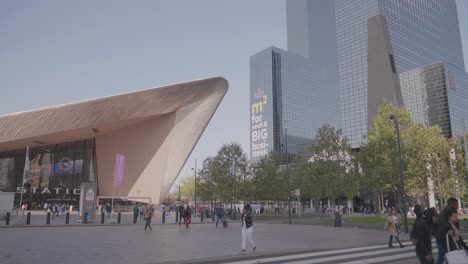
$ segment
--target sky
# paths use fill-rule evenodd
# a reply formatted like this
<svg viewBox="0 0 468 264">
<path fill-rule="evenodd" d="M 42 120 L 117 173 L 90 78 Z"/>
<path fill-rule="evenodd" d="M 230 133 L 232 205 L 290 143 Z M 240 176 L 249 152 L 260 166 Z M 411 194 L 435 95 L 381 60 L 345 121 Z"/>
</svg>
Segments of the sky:
<svg viewBox="0 0 468 264">
<path fill-rule="evenodd" d="M 286 49 L 286 13 L 284 0 L 238 0 L 234 1 L 206 0 L 168 0 L 164 1 L 142 0 L 138 1 L 110 0 L 95 1 L 91 0 L 73 1 L 51 0 L 33 1 L 1 0 L 0 5 L 0 115 L 111 95 L 215 76 L 223 76 L 229 81 L 229 90 L 215 115 L 196 146 L 179 177 L 189 175 L 196 159 L 199 167 L 204 158 L 214 155 L 224 143 L 239 142 L 249 155 L 249 56 L 271 46 Z M 457 0 L 458 10 L 466 65 L 468 65 L 468 0 Z"/>
</svg>

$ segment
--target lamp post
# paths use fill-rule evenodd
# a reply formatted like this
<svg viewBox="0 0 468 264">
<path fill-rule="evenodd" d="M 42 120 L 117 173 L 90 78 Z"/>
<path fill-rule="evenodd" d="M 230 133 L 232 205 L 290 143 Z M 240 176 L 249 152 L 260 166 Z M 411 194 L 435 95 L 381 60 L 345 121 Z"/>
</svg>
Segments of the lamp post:
<svg viewBox="0 0 468 264">
<path fill-rule="evenodd" d="M 194 203 L 195 217 L 196 219 L 198 209 L 197 206 L 197 194 L 196 190 L 197 184 L 197 161 L 195 158 L 195 167 L 191 170 L 194 171 Z"/>
<path fill-rule="evenodd" d="M 408 228 L 407 209 L 406 194 L 405 190 L 404 181 L 404 166 L 402 156 L 401 143 L 400 136 L 400 132 L 398 120 L 398 116 L 393 114 L 389 116 L 392 121 L 393 119 L 396 129 L 397 136 L 398 154 L 399 164 L 400 180 L 402 196 L 403 208 L 403 213 L 404 223 L 405 233 L 408 234 Z"/>
<path fill-rule="evenodd" d="M 283 143 L 281 146 L 285 148 L 286 160 L 286 167 L 287 181 L 287 185 L 288 203 L 288 224 L 291 224 L 292 222 L 291 217 L 291 204 L 290 185 L 289 164 L 288 142 L 287 130 L 285 127 L 285 142 L 284 146 Z"/>
<path fill-rule="evenodd" d="M 231 213 L 231 220 L 234 215 L 233 211 L 234 199 L 234 167 L 235 161 L 232 157 L 230 166 L 231 182 L 231 209 L 230 207 Z"/>
</svg>

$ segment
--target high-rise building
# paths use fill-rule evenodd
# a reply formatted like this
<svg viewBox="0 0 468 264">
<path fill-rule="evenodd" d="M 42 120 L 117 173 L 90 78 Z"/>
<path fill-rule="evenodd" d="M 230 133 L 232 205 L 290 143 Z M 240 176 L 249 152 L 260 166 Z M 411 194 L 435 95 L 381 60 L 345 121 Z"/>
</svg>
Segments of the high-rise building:
<svg viewBox="0 0 468 264">
<path fill-rule="evenodd" d="M 272 151 L 285 151 L 285 133 L 287 129 L 288 151 L 292 155 L 299 152 L 306 152 L 308 146 L 315 135 L 316 130 L 324 124 L 328 124 L 334 127 L 339 127 L 339 100 L 339 91 L 336 76 L 326 68 L 308 58 L 274 47 L 270 47 L 256 54 L 252 55 L 250 59 L 251 113 L 251 158 L 254 163 Z"/>
<path fill-rule="evenodd" d="M 293 122 L 285 115 L 293 106 L 297 107 L 300 103 L 283 103 L 281 96 L 300 87 L 323 104 L 303 104 L 301 108 L 294 109 L 297 116 L 308 116 L 307 122 L 297 122 L 297 129 L 309 128 L 309 139 L 315 135 L 311 128 L 321 126 L 324 120 L 318 117 L 312 118 L 311 114 L 317 112 L 327 112 L 329 120 L 340 120 L 335 123 L 337 128 L 342 128 L 352 147 L 358 148 L 366 143 L 369 129 L 376 115 L 377 107 L 385 100 L 389 100 L 398 106 L 402 105 L 409 109 L 415 122 L 431 125 L 439 125 L 446 136 L 461 136 L 464 132 L 464 124 L 468 128 L 468 75 L 465 71 L 456 4 L 454 0 L 286 0 L 287 17 L 288 51 L 277 52 L 282 56 L 291 58 L 288 69 L 281 63 L 260 59 L 262 52 L 251 57 L 251 104 L 257 104 L 256 97 L 258 89 L 278 91 L 271 95 L 279 103 L 271 106 L 271 120 L 278 119 L 267 151 L 278 150 L 284 140 L 282 134 L 287 122 Z M 291 79 L 276 79 L 270 72 L 278 71 L 283 72 L 290 71 Z M 308 77 L 299 82 L 295 79 L 303 78 L 292 75 L 296 71 L 303 74 L 307 67 L 313 69 Z M 255 158 L 257 151 L 256 131 L 252 126 L 252 157 Z M 340 96 L 338 103 L 320 96 L 330 93 L 335 93 Z M 326 72 L 329 79 L 313 82 L 319 77 L 315 72 Z M 330 107 L 337 110 L 330 113 Z M 298 148 L 289 148 L 294 152 Z M 291 56 L 292 52 L 299 56 Z M 308 66 L 304 68 L 304 60 Z"/>
<path fill-rule="evenodd" d="M 368 83 L 368 33 L 369 19 L 379 14 L 385 18 L 391 46 L 395 69 L 401 83 L 404 106 L 412 111 L 413 119 L 418 122 L 421 118 L 420 113 L 422 108 L 434 108 L 435 99 L 420 101 L 419 106 L 413 105 L 416 99 L 407 97 L 421 86 L 421 80 L 412 83 L 413 79 L 407 77 L 411 71 L 414 75 L 419 70 L 425 73 L 427 81 L 429 71 L 427 66 L 442 62 L 444 66 L 445 77 L 439 77 L 445 81 L 451 79 L 454 84 L 454 89 L 447 89 L 439 85 L 440 90 L 435 92 L 441 94 L 447 93 L 446 111 L 438 114 L 448 116 L 450 120 L 443 121 L 443 128 L 446 135 L 462 135 L 462 130 L 461 126 L 463 117 L 468 120 L 468 108 L 462 109 L 468 99 L 468 86 L 464 86 L 468 78 L 464 70 L 462 47 L 455 0 L 435 0 L 431 1 L 419 0 L 334 0 L 335 6 L 336 27 L 339 73 L 341 94 L 342 122 L 344 132 L 354 147 L 358 147 L 367 142 L 368 125 L 373 120 L 369 120 L 368 97 L 369 88 Z M 431 124 L 436 124 L 444 118 L 435 116 L 433 112 L 424 123 Z M 324 1 L 310 1 L 320 3 Z"/>
</svg>

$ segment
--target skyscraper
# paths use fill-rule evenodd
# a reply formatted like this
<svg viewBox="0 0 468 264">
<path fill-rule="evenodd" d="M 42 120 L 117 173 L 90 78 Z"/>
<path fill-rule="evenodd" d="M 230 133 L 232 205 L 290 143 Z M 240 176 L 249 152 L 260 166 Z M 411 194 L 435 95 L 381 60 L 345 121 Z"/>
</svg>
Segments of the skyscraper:
<svg viewBox="0 0 468 264">
<path fill-rule="evenodd" d="M 336 76 L 326 68 L 308 58 L 274 47 L 270 47 L 250 57 L 251 115 L 250 125 L 251 129 L 251 158 L 254 163 L 272 151 L 285 152 L 285 132 L 287 128 L 288 138 L 288 152 L 292 155 L 299 152 L 306 152 L 308 146 L 311 142 L 317 129 L 323 125 L 328 124 L 334 127 L 339 127 L 339 95 L 338 84 Z"/>
<path fill-rule="evenodd" d="M 287 123 L 294 123 L 282 113 L 287 113 L 294 104 L 283 103 L 281 96 L 300 86 L 318 101 L 333 105 L 334 111 L 327 116 L 331 120 L 337 120 L 335 128 L 342 128 L 353 148 L 358 148 L 367 142 L 368 131 L 376 115 L 377 108 L 383 100 L 389 100 L 399 106 L 403 105 L 411 112 L 414 121 L 423 124 L 440 126 L 447 137 L 463 135 L 463 122 L 468 127 L 468 75 L 465 71 L 456 4 L 454 0 L 286 0 L 287 17 L 288 51 L 278 52 L 291 58 L 287 71 L 291 71 L 289 79 L 277 79 L 275 84 L 273 75 L 269 76 L 273 80 L 259 85 L 258 80 L 266 77 L 264 73 L 281 69 L 281 64 L 272 62 L 260 66 L 258 54 L 251 57 L 251 104 L 256 103 L 255 98 L 257 88 L 281 91 L 272 96 L 280 103 L 272 106 L 272 115 L 279 120 L 277 130 L 272 132 L 278 140 L 273 142 L 268 150 L 278 150 L 284 139 L 281 134 Z M 296 77 L 291 73 L 298 70 L 302 75 L 307 67 L 296 61 L 307 61 L 307 66 L 317 72 L 326 72 L 328 77 L 318 82 L 314 82 L 307 78 L 317 79 L 319 75 L 306 77 L 299 86 L 291 86 Z M 295 110 L 297 115 L 308 116 L 315 111 L 322 113 L 331 110 L 324 103 L 313 106 L 304 104 L 301 108 Z M 320 127 L 323 119 L 316 117 L 305 122 L 296 122 L 295 127 Z M 338 104 L 330 98 L 319 98 L 329 92 L 339 94 Z M 253 142 L 255 131 L 251 128 L 252 146 L 257 145 Z M 307 135 L 309 139 L 314 136 L 314 130 Z M 291 56 L 292 52 L 299 56 Z"/>
<path fill-rule="evenodd" d="M 368 123 L 373 121 L 368 119 L 368 66 L 368 20 L 375 15 L 382 15 L 386 20 L 387 30 L 389 34 L 396 71 L 400 80 L 405 79 L 405 83 L 402 87 L 404 106 L 410 110 L 413 116 L 417 116 L 416 109 L 426 108 L 435 101 L 420 101 L 418 106 L 413 105 L 414 99 L 408 98 L 415 86 L 407 77 L 409 71 L 441 62 L 444 64 L 445 77 L 441 77 L 441 81 L 455 80 L 453 89 L 447 89 L 444 85 L 438 88 L 447 90 L 448 106 L 445 113 L 439 112 L 450 117 L 450 130 L 447 134 L 462 135 L 461 124 L 463 118 L 468 119 L 468 110 L 462 110 L 462 105 L 468 103 L 468 86 L 463 85 L 468 79 L 464 70 L 462 47 L 455 0 L 435 0 L 431 1 L 419 0 L 335 0 L 335 7 L 337 46 L 341 98 L 342 122 L 344 133 L 350 140 L 353 147 L 358 147 L 367 142 Z M 427 124 L 438 124 L 433 114 Z M 324 1 L 310 1 L 320 3 Z"/>
</svg>

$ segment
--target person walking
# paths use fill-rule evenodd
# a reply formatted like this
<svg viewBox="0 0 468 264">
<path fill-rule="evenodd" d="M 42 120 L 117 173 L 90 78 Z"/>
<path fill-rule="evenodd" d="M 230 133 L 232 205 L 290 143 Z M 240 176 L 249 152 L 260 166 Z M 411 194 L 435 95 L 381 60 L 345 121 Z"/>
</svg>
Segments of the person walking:
<svg viewBox="0 0 468 264">
<path fill-rule="evenodd" d="M 137 224 L 136 223 L 138 219 L 139 212 L 139 208 L 135 203 L 133 210 L 133 224 Z"/>
<path fill-rule="evenodd" d="M 461 236 L 461 233 L 458 227 L 458 213 L 455 211 L 449 211 L 449 213 L 445 215 L 446 219 L 445 219 L 449 224 L 449 229 L 446 236 L 445 241 L 444 239 L 445 252 L 449 252 L 455 250 L 459 248 L 463 248 L 464 250 L 468 250 L 468 247 Z M 448 245 L 449 243 L 449 248 L 447 248 L 447 236 L 449 238 Z M 451 236 L 454 239 L 450 239 Z"/>
<path fill-rule="evenodd" d="M 185 225 L 185 210 L 183 204 L 182 204 L 178 207 L 179 217 L 179 228 L 182 224 L 182 222 L 183 220 Z"/>
<path fill-rule="evenodd" d="M 191 222 L 191 218 L 192 210 L 190 206 L 191 205 L 187 205 L 187 206 L 184 213 L 185 213 L 185 221 L 186 229 L 190 227 L 189 226 Z"/>
<path fill-rule="evenodd" d="M 144 213 L 145 209 L 143 205 L 140 205 L 138 209 L 139 211 L 140 221 L 143 220 L 144 216 Z"/>
<path fill-rule="evenodd" d="M 149 204 L 146 208 L 144 214 L 144 220 L 146 221 L 145 226 L 145 232 L 148 228 L 152 231 L 151 223 L 152 217 L 154 214 L 154 209 L 153 204 Z"/>
<path fill-rule="evenodd" d="M 458 206 L 459 206 L 457 198 L 450 197 L 447 202 L 447 206 L 441 211 L 436 234 L 436 243 L 438 250 L 438 256 L 435 264 L 443 264 L 445 260 L 446 249 L 446 237 L 447 233 L 451 228 L 450 223 L 449 225 L 448 219 L 452 212 L 458 212 Z M 458 222 L 454 225 L 459 228 Z"/>
<path fill-rule="evenodd" d="M 422 212 L 422 207 L 418 204 L 416 204 L 413 210 L 416 216 L 416 219 L 413 225 L 413 229 L 411 233 L 412 240 L 415 245 L 416 256 L 421 264 L 434 264 L 434 259 L 432 253 L 432 234 L 433 226 L 438 222 L 438 216 L 437 212 L 434 208 L 430 208 Z"/>
<path fill-rule="evenodd" d="M 107 217 L 108 218 L 112 217 L 111 216 L 112 211 L 112 207 L 110 203 L 107 203 L 106 207 L 105 205 L 105 209 Z"/>
<path fill-rule="evenodd" d="M 401 242 L 399 238 L 400 229 L 399 228 L 399 219 L 395 208 L 391 208 L 391 212 L 387 218 L 386 225 L 385 223 L 384 229 L 388 229 L 390 233 L 389 239 L 389 243 L 388 248 L 393 248 L 392 242 L 394 237 L 399 244 L 402 249 L 404 246 Z"/>
<path fill-rule="evenodd" d="M 242 245 L 241 254 L 246 254 L 246 241 L 248 241 L 253 246 L 252 253 L 256 253 L 256 245 L 252 238 L 253 232 L 253 220 L 251 214 L 251 209 L 250 204 L 248 204 L 244 206 L 243 211 L 241 216 L 242 226 Z"/>
<path fill-rule="evenodd" d="M 216 210 L 216 227 L 218 227 L 218 224 L 221 220 L 221 223 L 223 223 L 224 217 L 224 208 L 222 204 L 220 204 Z"/>
</svg>

